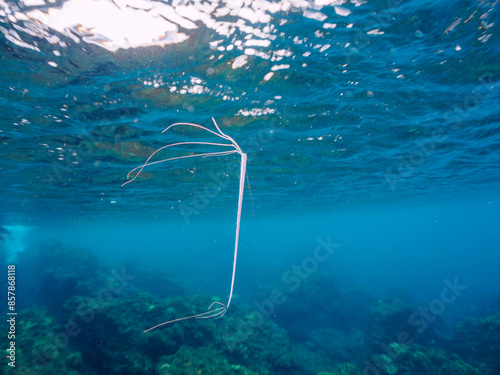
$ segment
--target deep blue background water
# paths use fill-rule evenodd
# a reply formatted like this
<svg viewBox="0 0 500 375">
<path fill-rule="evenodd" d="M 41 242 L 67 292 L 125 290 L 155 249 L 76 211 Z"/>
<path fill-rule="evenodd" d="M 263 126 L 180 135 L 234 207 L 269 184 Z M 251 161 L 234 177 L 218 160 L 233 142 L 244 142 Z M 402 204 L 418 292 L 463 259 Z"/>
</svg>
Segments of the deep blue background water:
<svg viewBox="0 0 500 375">
<path fill-rule="evenodd" d="M 314 255 L 318 237 L 339 244 L 332 256 L 318 264 L 317 270 L 330 272 L 343 287 L 367 289 L 375 298 L 398 292 L 425 305 L 439 296 L 445 279 L 452 280 L 456 278 L 467 287 L 456 303 L 449 305 L 443 318 L 454 318 L 469 314 L 475 310 L 488 307 L 498 297 L 498 241 L 500 236 L 498 207 L 496 203 L 477 198 L 467 201 L 390 205 L 343 209 L 333 212 L 303 213 L 291 210 L 288 217 L 280 213 L 267 216 L 253 217 L 247 212 L 243 214 L 234 303 L 248 303 L 262 285 L 282 285 L 282 275 L 295 265 L 302 266 L 305 259 Z M 207 218 L 200 218 L 188 225 L 183 222 L 163 219 L 123 221 L 119 220 L 97 220 L 93 223 L 68 223 L 35 228 L 29 242 L 33 249 L 39 241 L 47 242 L 55 238 L 73 247 L 92 249 L 105 264 L 116 268 L 125 260 L 133 260 L 153 269 L 161 269 L 187 285 L 191 291 L 211 295 L 224 296 L 228 293 L 232 267 L 234 239 L 234 220 L 230 217 L 221 217 L 214 208 Z"/>
<path fill-rule="evenodd" d="M 210 126 L 212 116 L 249 156 L 243 211 L 235 301 L 246 301 L 258 285 L 279 283 L 283 273 L 309 256 L 316 246 L 316 238 L 329 236 L 340 245 L 332 257 L 318 266 L 338 276 L 346 285 L 357 284 L 378 296 L 398 288 L 425 304 L 440 294 L 444 280 L 457 278 L 470 287 L 450 309 L 460 316 L 498 296 L 500 233 L 499 33 L 498 4 L 485 1 L 371 1 L 365 4 L 340 4 L 343 9 L 306 2 L 269 15 L 267 23 L 245 21 L 240 14 L 218 17 L 236 29 L 229 37 L 198 20 L 194 29 L 178 29 L 189 38 L 182 43 L 110 51 L 99 44 L 99 36 L 68 35 L 19 16 L 34 11 L 35 6 L 7 3 L 0 15 L 0 159 L 1 200 L 0 225 L 30 227 L 23 239 L 4 245 L 5 257 L 13 261 L 17 250 L 32 251 L 38 243 L 57 238 L 67 245 L 92 249 L 109 266 L 127 258 L 137 259 L 150 267 L 160 267 L 189 285 L 192 291 L 223 296 L 229 291 L 238 187 L 239 159 L 234 156 L 178 161 L 149 168 L 142 179 L 123 187 L 128 171 L 144 162 L 151 152 L 168 143 L 192 140 L 214 142 L 213 138 L 189 129 L 160 133 L 173 122 L 188 121 Z M 270 41 L 268 46 L 244 46 L 248 39 Z M 218 191 L 210 190 L 214 182 L 229 180 Z M 252 30 L 235 26 L 239 19 Z M 208 147 L 196 151 L 215 151 Z"/>
</svg>

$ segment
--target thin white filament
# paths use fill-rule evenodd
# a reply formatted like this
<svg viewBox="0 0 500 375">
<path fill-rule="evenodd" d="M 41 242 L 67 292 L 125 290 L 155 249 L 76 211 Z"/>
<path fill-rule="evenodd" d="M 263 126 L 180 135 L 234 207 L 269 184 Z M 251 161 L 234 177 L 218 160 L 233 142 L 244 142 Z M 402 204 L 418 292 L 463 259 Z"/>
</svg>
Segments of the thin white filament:
<svg viewBox="0 0 500 375">
<path fill-rule="evenodd" d="M 212 117 L 217 132 L 200 125 L 191 123 L 176 123 L 169 126 L 161 133 L 163 133 L 176 126 L 189 126 L 201 129 L 231 142 L 231 144 L 210 142 L 182 142 L 166 145 L 153 152 L 148 158 L 145 163 L 131 170 L 127 176 L 128 181 L 121 186 L 123 186 L 135 180 L 147 166 L 174 160 L 198 157 L 210 157 L 214 156 L 218 157 L 238 153 L 241 157 L 241 161 L 239 181 L 239 189 L 235 241 L 232 276 L 230 290 L 227 305 L 220 302 L 213 302 L 208 308 L 206 312 L 161 323 L 144 331 L 144 333 L 168 324 L 189 319 L 206 319 L 215 317 L 220 318 L 225 314 L 230 305 L 233 294 L 236 270 L 238 250 L 241 215 L 244 191 L 244 185 L 246 173 L 247 156 L 241 149 L 234 139 L 222 132 L 215 120 Z M 227 147 L 232 147 L 234 150 L 205 153 L 202 153 L 168 158 L 152 162 L 149 162 L 155 154 L 167 148 L 181 145 L 203 145 Z M 136 171 L 138 172 L 130 179 L 131 174 Z M 214 304 L 221 305 L 213 310 Z"/>
</svg>

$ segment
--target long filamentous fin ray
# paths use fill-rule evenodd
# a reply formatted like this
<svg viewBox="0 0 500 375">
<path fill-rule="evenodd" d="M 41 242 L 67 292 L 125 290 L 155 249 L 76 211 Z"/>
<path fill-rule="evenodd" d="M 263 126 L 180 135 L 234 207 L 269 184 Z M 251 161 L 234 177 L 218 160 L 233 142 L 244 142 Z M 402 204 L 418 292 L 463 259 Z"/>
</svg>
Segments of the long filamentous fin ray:
<svg viewBox="0 0 500 375">
<path fill-rule="evenodd" d="M 157 164 L 175 160 L 199 157 L 219 157 L 237 153 L 241 156 L 241 163 L 239 181 L 239 189 L 235 240 L 232 275 L 229 296 L 226 304 L 218 301 L 212 303 L 205 312 L 164 322 L 145 330 L 144 333 L 148 332 L 169 324 L 190 319 L 199 319 L 220 318 L 225 315 L 230 305 L 233 294 L 238 252 L 240 223 L 244 191 L 244 185 L 246 173 L 247 156 L 241 149 L 234 139 L 223 132 L 217 124 L 214 118 L 212 118 L 214 124 L 218 132 L 216 132 L 204 126 L 192 123 L 174 123 L 161 132 L 163 133 L 176 126 L 190 126 L 204 130 L 218 137 L 231 142 L 232 144 L 211 142 L 180 142 L 166 145 L 153 152 L 148 158 L 145 163 L 131 170 L 127 176 L 127 180 L 122 186 L 134 181 L 146 167 Z M 204 145 L 222 147 L 232 147 L 232 150 L 215 152 L 203 153 L 173 157 L 151 162 L 150 161 L 156 154 L 164 149 L 182 145 Z M 130 180 L 130 177 L 136 170 L 137 172 Z M 212 309 L 213 305 L 220 306 Z"/>
</svg>

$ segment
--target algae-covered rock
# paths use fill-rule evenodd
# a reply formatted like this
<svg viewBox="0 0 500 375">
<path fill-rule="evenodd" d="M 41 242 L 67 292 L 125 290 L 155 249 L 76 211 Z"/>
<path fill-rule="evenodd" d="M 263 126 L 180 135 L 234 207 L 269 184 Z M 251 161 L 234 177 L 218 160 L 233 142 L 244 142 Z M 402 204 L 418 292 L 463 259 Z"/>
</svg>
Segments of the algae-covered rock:
<svg viewBox="0 0 500 375">
<path fill-rule="evenodd" d="M 320 372 L 316 375 L 361 375 L 361 373 L 357 367 L 353 364 L 349 363 L 345 363 L 338 366 L 337 367 L 333 372 L 325 371 Z"/>
<path fill-rule="evenodd" d="M 433 328 L 433 325 L 438 324 L 438 318 L 432 317 L 432 321 L 426 319 L 425 311 L 399 298 L 391 297 L 379 301 L 372 307 L 365 339 L 365 353 L 369 355 L 374 354 L 386 354 L 388 344 L 392 342 L 398 342 L 402 344 L 416 343 L 427 346 L 430 346 L 440 341 Z"/>
<path fill-rule="evenodd" d="M 136 266 L 118 271 L 106 270 L 89 251 L 69 249 L 56 241 L 40 247 L 40 257 L 33 260 L 33 265 L 42 270 L 37 275 L 40 286 L 37 297 L 43 308 L 30 308 L 21 310 L 17 322 L 17 356 L 19 367 L 23 363 L 26 375 L 50 374 L 81 375 L 131 375 L 163 373 L 188 374 L 192 373 L 223 374 L 294 374 L 290 343 L 287 333 L 266 317 L 254 311 L 246 311 L 233 304 L 222 319 L 186 319 L 148 332 L 144 331 L 163 322 L 204 313 L 216 299 L 204 296 L 172 297 L 184 290 L 160 272 L 146 276 L 146 270 Z"/>
<path fill-rule="evenodd" d="M 307 363 L 304 367 L 304 370 L 310 370 L 315 373 L 324 370 L 330 371 L 348 362 L 353 363 L 361 362 L 363 360 L 362 353 L 362 347 L 363 333 L 360 331 L 354 331 L 349 333 L 335 329 L 325 328 L 312 330 L 307 340 L 293 345 L 293 352 L 295 356 L 308 359 Z"/>
<path fill-rule="evenodd" d="M 155 365 L 154 360 L 148 352 L 150 343 L 142 333 L 143 329 L 141 316 L 148 308 L 148 302 L 144 295 L 138 295 L 134 297 L 125 297 L 121 295 L 109 294 L 100 298 L 94 298 L 83 296 L 76 296 L 68 300 L 64 306 L 68 319 L 76 324 L 81 330 L 80 334 L 75 337 L 75 341 L 82 352 L 83 360 L 100 373 L 129 375 L 153 371 Z"/>
<path fill-rule="evenodd" d="M 218 333 L 216 343 L 218 347 L 230 362 L 241 364 L 261 374 L 290 374 L 295 367 L 292 360 L 291 349 L 291 345 L 287 333 L 271 321 L 255 311 L 247 312 L 236 307 L 224 316 L 224 323 L 219 325 Z"/>
<path fill-rule="evenodd" d="M 29 375 L 48 374 L 86 375 L 94 374 L 91 370 L 86 367 L 81 359 L 81 354 L 75 346 L 75 342 L 68 333 L 71 333 L 71 327 L 61 325 L 50 315 L 45 307 L 36 306 L 22 310 L 16 317 L 18 319 L 16 324 L 15 341 L 16 365 L 15 370 L 11 373 L 16 373 Z"/>
<path fill-rule="evenodd" d="M 488 374 L 488 369 L 484 366 L 474 366 L 464 361 L 455 354 L 448 354 L 442 350 L 431 348 L 416 344 L 405 346 L 400 345 L 396 343 L 390 343 L 392 355 L 384 354 L 376 354 L 371 357 L 370 361 L 366 362 L 365 373 L 375 373 L 381 375 L 481 375 Z"/>
<path fill-rule="evenodd" d="M 200 350 L 203 354 L 209 348 L 231 365 L 237 365 L 260 374 L 289 374 L 291 367 L 290 344 L 284 331 L 267 319 L 256 321 L 252 315 L 232 306 L 230 311 L 221 319 L 189 319 L 166 325 L 148 332 L 144 331 L 160 323 L 205 312 L 213 300 L 207 297 L 178 297 L 156 300 L 150 294 L 142 293 L 131 297 L 115 296 L 106 301 L 77 296 L 69 300 L 65 306 L 70 320 L 75 321 L 84 331 L 76 339 L 85 361 L 100 373 L 128 375 L 145 373 L 159 367 L 158 363 L 164 361 L 168 368 L 172 363 L 171 357 L 166 361 L 164 356 L 179 356 L 183 362 L 190 352 L 179 352 L 180 348 L 187 347 L 192 348 L 183 350 Z M 250 324 L 252 332 L 239 333 L 245 324 Z M 214 357 L 207 354 L 206 358 Z"/>
<path fill-rule="evenodd" d="M 498 313 L 487 317 L 467 318 L 456 327 L 452 337 L 447 344 L 448 349 L 456 353 L 468 361 L 474 363 L 478 361 L 486 363 L 491 369 L 492 373 L 496 374 L 500 373 L 500 313 Z"/>
<path fill-rule="evenodd" d="M 196 349 L 188 346 L 182 346 L 175 355 L 169 356 L 161 357 L 156 371 L 160 375 L 195 375 L 199 374 L 238 375 L 256 375 L 258 374 L 240 365 L 230 365 L 223 356 L 211 347 L 201 347 Z"/>
</svg>

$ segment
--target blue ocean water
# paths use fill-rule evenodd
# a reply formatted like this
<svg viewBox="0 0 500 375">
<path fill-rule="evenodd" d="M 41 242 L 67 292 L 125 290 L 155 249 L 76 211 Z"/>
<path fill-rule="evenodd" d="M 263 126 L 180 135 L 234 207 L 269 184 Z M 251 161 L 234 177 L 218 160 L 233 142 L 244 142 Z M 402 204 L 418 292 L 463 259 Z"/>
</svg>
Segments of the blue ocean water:
<svg viewBox="0 0 500 375">
<path fill-rule="evenodd" d="M 497 374 L 500 364 L 486 349 L 500 345 L 498 333 L 481 342 L 486 333 L 500 329 L 499 307 L 500 189 L 499 62 L 498 3 L 493 1 L 383 1 L 343 0 L 239 1 L 26 0 L 0 2 L 0 176 L 1 180 L 0 247 L 6 276 L 8 263 L 17 267 L 18 328 L 40 330 L 17 339 L 17 363 L 33 373 L 124 374 L 252 373 L 265 374 L 434 374 L 440 368 L 455 374 Z M 185 158 L 191 155 L 227 151 L 224 140 L 207 131 L 187 125 L 165 130 L 171 123 L 196 123 L 216 132 L 214 122 L 248 154 L 234 294 L 231 305 L 223 319 L 190 320 L 183 334 L 165 329 L 142 337 L 142 330 L 176 317 L 168 306 L 177 306 L 177 315 L 202 313 L 206 304 L 185 307 L 196 295 L 227 302 L 232 274 L 240 172 L 239 154 Z M 80 332 L 57 346 L 43 320 L 62 327 L 85 316 L 77 306 L 110 286 L 120 280 L 125 290 L 92 307 L 95 317 L 78 325 Z M 184 157 L 147 166 L 133 183 L 126 176 L 159 148 L 180 142 L 155 154 L 151 161 Z M 409 322 L 414 343 L 407 345 L 398 339 L 402 322 Z M 229 337 L 224 331 L 242 332 L 254 318 L 264 319 L 247 333 Z M 422 355 L 438 366 L 417 368 Z M 44 345 L 56 345 L 59 355 L 45 354 Z M 473 342 L 478 352 L 467 351 L 462 342 Z M 277 346 L 288 352 L 278 357 Z"/>
</svg>

